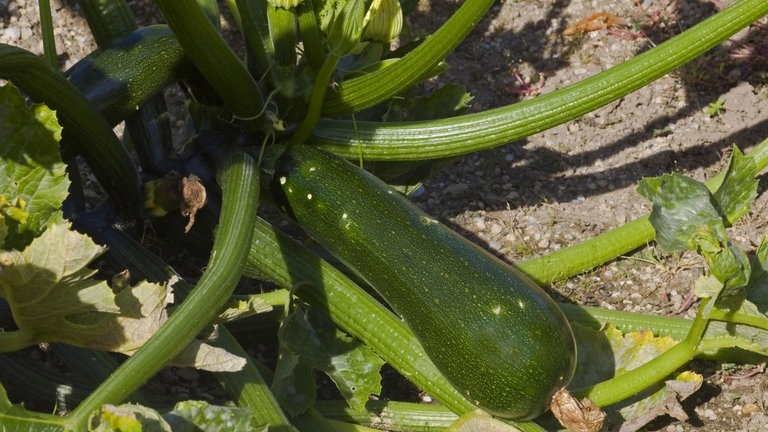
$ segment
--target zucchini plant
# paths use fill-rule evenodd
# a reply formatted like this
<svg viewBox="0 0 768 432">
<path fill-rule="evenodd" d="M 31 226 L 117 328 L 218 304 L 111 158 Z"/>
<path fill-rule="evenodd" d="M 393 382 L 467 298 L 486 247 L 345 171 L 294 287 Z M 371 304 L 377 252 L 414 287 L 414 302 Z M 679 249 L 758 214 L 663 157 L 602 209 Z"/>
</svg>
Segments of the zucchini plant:
<svg viewBox="0 0 768 432">
<path fill-rule="evenodd" d="M 638 191 L 654 204 L 651 214 L 577 245 L 510 266 L 470 242 L 415 206 L 403 192 L 455 158 L 511 142 L 587 114 L 640 88 L 696 58 L 768 13 L 763 0 L 742 0 L 650 50 L 601 73 L 545 95 L 487 111 L 410 121 L 376 121 L 377 115 L 409 97 L 413 86 L 444 71 L 444 60 L 488 12 L 492 0 L 468 0 L 428 38 L 390 50 L 402 27 L 405 3 L 394 0 L 230 0 L 223 2 L 241 37 L 242 47 L 230 45 L 222 34 L 219 3 L 207 0 L 155 0 L 163 24 L 139 28 L 126 0 L 77 0 L 99 47 L 66 71 L 57 69 L 47 0 L 40 0 L 45 59 L 15 46 L 0 44 L 0 77 L 10 82 L 0 90 L 0 176 L 0 363 L 0 422 L 16 430 L 182 430 L 184 423 L 205 429 L 333 431 L 384 428 L 392 430 L 551 430 L 563 426 L 577 430 L 600 430 L 606 410 L 647 413 L 654 401 L 672 396 L 672 382 L 701 384 L 701 376 L 678 370 L 697 357 L 748 361 L 768 355 L 767 246 L 761 245 L 752 259 L 728 241 L 726 230 L 748 211 L 757 191 L 756 175 L 768 164 L 768 139 L 746 156 L 736 149 L 726 170 L 705 185 L 676 174 L 642 181 Z M 693 250 L 706 258 L 710 275 L 697 282 L 698 314 L 695 319 L 669 318 L 556 303 L 541 286 L 582 273 L 655 240 L 666 250 Z M 141 387 L 168 364 L 208 370 L 228 394 L 217 403 L 155 396 Z M 381 369 L 385 363 L 440 404 L 435 406 L 372 400 L 382 392 Z M 613 369 L 588 356 L 611 356 L 643 329 L 653 359 L 631 359 Z M 73 374 L 51 371 L 41 374 L 16 352 L 45 342 Z M 183 145 L 174 145 L 165 91 L 183 95 L 186 118 Z M 317 371 L 325 374 L 341 396 L 335 401 L 318 401 Z M 245 349 L 253 338 L 276 340 L 262 362 Z M 65 415 L 55 417 L 19 404 L 46 406 L 56 403 Z M 92 173 L 98 184 L 83 182 L 82 168 Z M 34 376 L 33 386 L 17 385 Z M 112 128 L 125 124 L 120 137 Z"/>
</svg>

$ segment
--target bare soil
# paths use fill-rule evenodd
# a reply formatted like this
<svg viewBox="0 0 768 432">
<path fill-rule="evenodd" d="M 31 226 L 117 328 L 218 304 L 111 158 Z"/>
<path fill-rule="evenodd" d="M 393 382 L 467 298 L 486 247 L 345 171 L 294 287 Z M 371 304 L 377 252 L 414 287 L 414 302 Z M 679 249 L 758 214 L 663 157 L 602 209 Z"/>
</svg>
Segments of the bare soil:
<svg viewBox="0 0 768 432">
<path fill-rule="evenodd" d="M 768 90 L 765 85 L 768 60 L 768 35 L 763 27 L 748 29 L 694 63 L 582 118 L 506 146 L 472 155 L 442 171 L 425 185 L 417 200 L 427 211 L 510 263 L 537 256 L 577 243 L 649 212 L 649 204 L 634 191 L 640 179 L 676 171 L 704 181 L 722 168 L 733 145 L 746 151 L 768 136 Z M 422 89 L 427 92 L 449 81 L 464 84 L 473 96 L 472 112 L 501 106 L 558 89 L 620 63 L 686 29 L 723 7 L 717 0 L 677 1 L 647 0 L 643 2 L 574 0 L 510 0 L 498 3 L 448 61 L 451 69 Z M 705 271 L 701 260 L 690 254 L 667 254 L 651 244 L 643 250 L 551 287 L 552 294 L 579 304 L 665 315 L 692 316 L 697 304 L 687 304 L 693 281 Z M 768 430 L 768 377 L 760 365 L 739 367 L 711 362 L 697 362 L 691 366 L 705 377 L 705 385 L 684 405 L 690 420 L 683 422 L 662 417 L 646 429 L 673 432 L 698 430 L 730 432 Z M 35 0 L 0 0 L 0 41 L 42 53 Z M 53 4 L 58 48 L 63 68 L 69 67 L 95 47 L 73 0 L 54 0 Z M 405 37 L 424 35 L 438 27 L 460 4 L 450 0 L 422 0 L 406 22 Z M 767 220 L 763 178 L 759 197 L 751 212 L 731 230 L 732 241 L 752 252 L 766 231 Z M 628 21 L 627 27 L 598 30 L 575 36 L 563 36 L 565 28 L 598 12 L 607 12 Z M 154 19 L 148 2 L 129 2 L 146 25 Z M 752 44 L 753 52 L 746 60 L 733 57 L 744 41 Z M 723 109 L 712 116 L 704 112 L 710 103 L 724 101 Z"/>
</svg>

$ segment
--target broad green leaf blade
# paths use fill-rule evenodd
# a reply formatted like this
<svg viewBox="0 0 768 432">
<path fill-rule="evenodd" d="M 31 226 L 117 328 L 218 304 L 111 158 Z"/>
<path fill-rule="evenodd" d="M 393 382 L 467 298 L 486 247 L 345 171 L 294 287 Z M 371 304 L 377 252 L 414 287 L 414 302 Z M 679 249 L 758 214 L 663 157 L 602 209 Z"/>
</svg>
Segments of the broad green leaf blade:
<svg viewBox="0 0 768 432">
<path fill-rule="evenodd" d="M 173 432 L 170 426 L 157 411 L 140 405 L 124 404 L 119 406 L 109 405 L 103 405 L 100 411 L 94 414 L 88 425 L 97 425 L 89 430 L 96 432 L 110 432 L 114 431 L 129 432 Z"/>
<path fill-rule="evenodd" d="M 212 405 L 204 401 L 189 400 L 177 403 L 173 410 L 162 416 L 168 423 L 174 432 L 214 432 L 225 431 L 248 432 L 255 431 L 251 424 L 252 410 L 245 408 L 220 406 Z"/>
<path fill-rule="evenodd" d="M 745 252 L 738 247 L 728 242 L 722 249 L 716 252 L 703 254 L 713 275 L 724 284 L 724 287 L 717 297 L 717 306 L 722 306 L 727 303 L 734 307 L 738 308 L 740 301 L 745 298 L 745 292 L 744 288 L 747 284 L 749 280 L 751 269 L 750 262 Z"/>
<path fill-rule="evenodd" d="M 715 206 L 711 194 L 704 184 L 679 174 L 675 173 L 642 180 L 636 191 L 653 203 L 653 207 L 650 216 L 650 221 L 656 232 L 656 240 L 665 251 L 686 250 L 716 252 L 727 239 L 722 217 Z"/>
<path fill-rule="evenodd" d="M 59 152 L 58 143 L 61 137 L 61 128 L 57 121 L 55 113 L 43 105 L 34 105 L 28 107 L 16 88 L 8 84 L 0 88 L 0 182 L 0 247 L 20 249 L 27 245 L 32 238 L 41 232 L 51 217 L 60 207 L 67 194 L 69 184 Z"/>
<path fill-rule="evenodd" d="M 313 369 L 303 361 L 300 356 L 292 353 L 285 348 L 281 346 L 271 387 L 274 395 L 280 401 L 280 405 L 289 413 L 294 416 L 305 412 L 315 404 L 317 386 L 315 380 Z"/>
<path fill-rule="evenodd" d="M 381 390 L 381 377 L 379 372 L 384 363 L 379 356 L 374 353 L 366 346 L 337 329 L 329 318 L 316 310 L 299 305 L 293 313 L 286 317 L 279 334 L 281 344 L 288 351 L 301 357 L 300 361 L 313 368 L 325 372 L 337 386 L 342 395 L 353 408 L 362 409 L 371 394 L 379 394 Z"/>
<path fill-rule="evenodd" d="M 755 163 L 754 158 L 745 155 L 740 151 L 738 147 L 734 147 L 732 156 L 729 161 L 725 176 L 722 184 L 714 194 L 714 198 L 718 205 L 721 213 L 729 225 L 733 225 L 742 215 L 750 211 L 751 205 L 757 195 L 758 182 L 754 175 L 755 171 Z"/>
</svg>

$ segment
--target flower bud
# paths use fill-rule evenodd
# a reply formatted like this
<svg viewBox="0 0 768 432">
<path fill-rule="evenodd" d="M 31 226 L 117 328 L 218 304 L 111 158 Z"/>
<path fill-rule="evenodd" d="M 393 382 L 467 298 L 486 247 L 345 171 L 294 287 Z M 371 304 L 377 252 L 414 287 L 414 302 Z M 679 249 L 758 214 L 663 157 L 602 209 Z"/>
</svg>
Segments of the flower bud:
<svg viewBox="0 0 768 432">
<path fill-rule="evenodd" d="M 297 6 L 302 3 L 303 0 L 267 0 L 268 1 L 266 2 L 272 6 L 281 8 L 285 9 L 289 9 Z"/>
<path fill-rule="evenodd" d="M 371 40 L 388 44 L 398 36 L 402 28 L 403 20 L 402 10 L 399 0 L 374 0 L 366 15 L 367 24 L 364 34 L 365 39 Z"/>
</svg>

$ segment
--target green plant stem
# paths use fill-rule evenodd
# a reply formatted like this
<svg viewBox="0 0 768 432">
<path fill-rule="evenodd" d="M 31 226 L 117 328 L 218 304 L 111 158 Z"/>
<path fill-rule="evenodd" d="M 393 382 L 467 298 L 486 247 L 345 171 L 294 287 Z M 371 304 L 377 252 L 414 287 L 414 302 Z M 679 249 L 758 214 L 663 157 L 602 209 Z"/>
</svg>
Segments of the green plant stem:
<svg viewBox="0 0 768 432">
<path fill-rule="evenodd" d="M 271 40 L 274 47 L 274 64 L 272 72 L 275 74 L 277 79 L 284 79 L 283 75 L 291 76 L 297 60 L 296 51 L 296 47 L 298 36 L 298 26 L 296 16 L 294 11 L 275 6 L 267 5 L 267 18 L 269 26 Z"/>
<path fill-rule="evenodd" d="M 55 41 L 53 30 L 53 23 L 51 9 L 50 0 L 39 0 L 38 2 L 41 31 L 43 43 L 44 58 L 52 70 L 58 70 L 59 66 Z"/>
<path fill-rule="evenodd" d="M 562 249 L 543 256 L 516 263 L 517 268 L 541 285 L 548 285 L 556 281 L 564 279 L 595 267 L 630 252 L 651 242 L 655 236 L 655 232 L 646 215 L 614 229 L 589 239 L 581 243 Z M 755 171 L 752 175 L 757 176 L 768 164 L 768 138 L 757 145 L 749 154 L 755 161 Z M 721 173 L 706 182 L 707 187 L 714 191 L 721 184 L 724 173 Z"/>
<path fill-rule="evenodd" d="M 697 352 L 696 347 L 687 342 L 683 341 L 639 367 L 611 379 L 584 389 L 577 389 L 572 393 L 577 397 L 587 397 L 599 407 L 605 407 L 626 399 L 662 380 L 694 358 Z"/>
<path fill-rule="evenodd" d="M 259 369 L 261 365 L 249 356 L 231 333 L 226 326 L 219 326 L 216 344 L 234 355 L 245 357 L 249 360 L 241 371 L 233 372 L 214 373 L 216 377 L 228 391 L 238 406 L 251 408 L 254 413 L 254 426 L 267 424 L 276 431 L 292 431 L 291 426 L 270 390 L 268 381 L 271 371 Z M 172 278 L 179 278 L 174 287 L 174 291 L 184 296 L 188 295 L 192 288 L 175 270 L 131 238 L 111 227 L 104 227 L 93 233 L 99 241 L 104 243 L 109 249 L 108 254 L 126 268 L 137 278 L 144 278 L 156 282 L 164 282 Z M 287 292 L 278 297 L 273 293 L 257 295 L 270 304 L 286 303 Z"/>
<path fill-rule="evenodd" d="M 710 319 L 736 324 L 740 324 L 768 331 L 768 319 L 764 316 L 760 317 L 736 312 L 730 312 L 722 310 L 713 310 L 710 314 Z"/>
<path fill-rule="evenodd" d="M 138 28 L 136 21 L 125 0 L 78 0 L 78 4 L 87 22 L 94 39 L 99 47 L 106 47 L 118 41 L 134 31 Z"/>
<path fill-rule="evenodd" d="M 476 25 L 494 2 L 490 0 L 467 0 L 444 24 L 417 47 L 396 62 L 384 69 L 339 83 L 338 92 L 330 93 L 323 107 L 323 115 L 332 116 L 358 111 L 384 101 L 402 92 L 417 83 L 446 57 L 466 36 Z"/>
<path fill-rule="evenodd" d="M 261 114 L 264 102 L 257 84 L 244 65 L 228 45 L 195 0 L 156 0 L 171 28 L 187 54 L 203 75 L 237 117 L 243 119 L 255 119 Z"/>
<path fill-rule="evenodd" d="M 584 389 L 579 389 L 573 392 L 577 396 L 582 397 L 586 396 L 598 406 L 603 407 L 619 402 L 632 396 L 662 380 L 694 358 L 699 352 L 697 348 L 706 329 L 708 322 L 708 309 L 707 304 L 710 299 L 703 299 L 695 318 L 692 322 L 685 339 L 653 359 L 634 369 L 623 374 Z"/>
<path fill-rule="evenodd" d="M 267 15 L 268 2 L 264 1 L 254 0 L 236 0 L 237 9 L 241 16 L 243 33 L 251 56 L 251 65 L 255 64 L 260 73 L 266 73 L 271 66 L 275 48 L 270 37 L 269 25 Z"/>
<path fill-rule="evenodd" d="M 107 380 L 72 412 L 68 425 L 75 430 L 82 430 L 91 414 L 104 403 L 119 403 L 143 384 L 181 351 L 206 325 L 214 319 L 231 294 L 240 278 L 249 248 L 253 231 L 251 227 L 255 221 L 259 190 L 259 169 L 254 159 L 245 153 L 232 151 L 220 164 L 218 171 L 218 179 L 223 191 L 221 215 L 207 269 L 190 294 L 154 335 Z"/>
<path fill-rule="evenodd" d="M 307 112 L 297 130 L 292 136 L 290 140 L 290 145 L 303 144 L 310 135 L 320 119 L 320 113 L 332 75 L 339 60 L 338 56 L 329 53 L 322 66 L 315 77 L 314 84 Z"/>
<path fill-rule="evenodd" d="M 609 322 L 623 332 L 650 330 L 657 336 L 662 337 L 666 336 L 676 340 L 683 340 L 689 333 L 693 320 L 679 317 L 669 317 L 625 311 L 612 310 L 596 307 L 583 306 L 559 302 L 559 306 L 570 322 L 574 322 L 586 327 L 598 329 Z"/>
<path fill-rule="evenodd" d="M 768 13 L 768 4 L 763 0 L 741 0 L 730 7 L 663 43 L 617 66 L 562 89 L 511 105 L 474 114 L 433 121 L 398 123 L 357 122 L 359 135 L 354 134 L 351 122 L 346 120 L 323 120 L 315 130 L 311 142 L 348 159 L 355 159 L 361 150 L 366 160 L 415 160 L 456 156 L 499 146 L 553 127 L 592 111 L 642 87 L 688 62 Z M 378 87 L 400 79 L 398 64 L 407 57 L 378 72 L 354 80 L 365 80 L 366 85 L 351 89 L 351 82 L 341 83 L 339 92 L 349 92 L 344 104 L 336 94 L 329 94 L 325 115 L 335 115 L 344 108 L 359 109 L 358 100 L 380 91 Z M 434 35 L 421 44 L 427 44 Z M 471 4 L 469 0 L 462 7 Z"/>
<path fill-rule="evenodd" d="M 57 112 L 58 119 L 63 128 L 63 138 L 76 153 L 83 156 L 101 185 L 114 201 L 122 215 L 135 216 L 142 203 L 138 177 L 129 156 L 110 126 L 75 87 L 58 73 L 54 71 L 34 54 L 16 47 L 0 44 L 0 76 L 11 81 L 33 99 L 45 103 Z"/>
<path fill-rule="evenodd" d="M 297 11 L 299 27 L 303 42 L 303 59 L 307 60 L 309 64 L 313 69 L 317 70 L 324 64 L 326 53 L 322 41 L 323 37 L 313 3 L 314 0 L 304 0 L 301 4 L 297 6 Z"/>
</svg>

